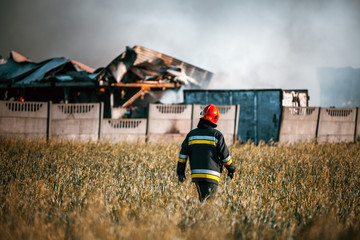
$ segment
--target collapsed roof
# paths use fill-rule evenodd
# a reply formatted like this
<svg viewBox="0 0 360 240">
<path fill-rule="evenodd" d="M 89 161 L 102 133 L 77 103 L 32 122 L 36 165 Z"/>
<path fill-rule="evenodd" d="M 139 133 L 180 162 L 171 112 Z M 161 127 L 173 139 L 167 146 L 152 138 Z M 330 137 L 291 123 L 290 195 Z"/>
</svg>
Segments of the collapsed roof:
<svg viewBox="0 0 360 240">
<path fill-rule="evenodd" d="M 129 47 L 105 67 L 94 69 L 79 62 L 65 58 L 54 58 L 36 63 L 16 52 L 12 51 L 8 59 L 0 59 L 0 88 L 33 87 L 64 86 L 75 86 L 79 85 L 122 87 L 144 87 L 148 88 L 159 87 L 165 88 L 186 85 L 197 88 L 205 88 L 209 83 L 213 74 L 210 72 L 166 55 L 140 46 Z"/>
<path fill-rule="evenodd" d="M 10 87 L 14 87 L 22 85 L 30 85 L 34 83 L 38 83 L 50 81 L 68 81 L 70 76 L 80 76 L 78 77 L 72 77 L 72 79 L 81 80 L 91 80 L 91 76 L 96 70 L 76 61 L 63 58 L 54 58 L 37 63 L 33 62 L 27 58 L 16 52 L 12 51 L 9 58 L 0 60 L 0 83 Z M 87 74 L 80 74 L 85 73 Z"/>
</svg>

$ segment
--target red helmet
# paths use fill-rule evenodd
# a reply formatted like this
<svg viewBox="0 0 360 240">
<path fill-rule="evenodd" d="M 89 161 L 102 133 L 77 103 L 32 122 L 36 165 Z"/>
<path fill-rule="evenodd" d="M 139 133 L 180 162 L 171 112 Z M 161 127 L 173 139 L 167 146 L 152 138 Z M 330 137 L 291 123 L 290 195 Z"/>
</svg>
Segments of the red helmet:
<svg viewBox="0 0 360 240">
<path fill-rule="evenodd" d="M 220 116 L 218 109 L 214 104 L 209 104 L 211 105 L 206 106 L 201 113 L 201 118 L 205 119 L 215 124 L 217 124 L 217 122 Z"/>
</svg>

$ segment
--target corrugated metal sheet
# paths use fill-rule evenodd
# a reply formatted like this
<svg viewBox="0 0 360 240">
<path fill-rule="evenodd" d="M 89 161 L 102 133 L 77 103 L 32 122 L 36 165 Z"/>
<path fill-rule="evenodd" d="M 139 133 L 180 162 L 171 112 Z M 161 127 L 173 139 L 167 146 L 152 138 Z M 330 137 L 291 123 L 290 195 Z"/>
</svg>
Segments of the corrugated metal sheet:
<svg viewBox="0 0 360 240">
<path fill-rule="evenodd" d="M 30 84 L 36 84 L 42 82 L 42 83 L 51 81 L 52 83 L 56 79 L 61 81 L 61 78 L 55 78 L 59 76 L 63 77 L 67 76 L 71 79 L 74 72 L 86 72 L 86 74 L 78 75 L 83 80 L 92 80 L 86 75 L 94 73 L 95 69 L 89 67 L 84 64 L 77 61 L 71 60 L 64 58 L 54 58 L 43 61 L 39 63 L 32 62 L 32 61 L 18 53 L 14 51 L 12 51 L 9 58 L 3 61 L 0 65 L 0 84 L 3 83 L 4 87 L 8 87 L 9 83 L 16 87 L 16 85 L 20 85 L 23 87 L 30 86 Z M 54 79 L 49 80 L 52 76 Z M 67 72 L 73 72 L 69 74 Z"/>
<path fill-rule="evenodd" d="M 184 90 L 184 104 L 203 104 L 232 105 L 240 104 L 240 111 L 238 133 L 238 140 L 245 142 L 249 141 L 257 143 L 261 141 L 269 142 L 271 140 L 278 141 L 279 137 L 282 103 L 282 89 L 265 89 L 263 90 Z"/>
<path fill-rule="evenodd" d="M 27 84 L 32 83 L 36 81 L 40 81 L 44 79 L 45 75 L 49 72 L 62 65 L 70 61 L 64 58 L 54 58 L 40 66 L 39 68 L 35 70 L 27 76 L 24 78 L 17 82 L 17 84 Z"/>
<path fill-rule="evenodd" d="M 134 64 L 135 65 L 145 62 L 151 62 L 155 61 L 159 59 L 163 60 L 166 65 L 172 65 L 179 66 L 183 68 L 187 76 L 191 77 L 198 81 L 201 85 L 202 88 L 206 88 L 210 82 L 211 79 L 213 75 L 213 73 L 205 70 L 177 59 L 156 51 L 140 46 L 134 46 L 133 48 L 137 54 L 137 56 L 136 60 Z"/>
</svg>

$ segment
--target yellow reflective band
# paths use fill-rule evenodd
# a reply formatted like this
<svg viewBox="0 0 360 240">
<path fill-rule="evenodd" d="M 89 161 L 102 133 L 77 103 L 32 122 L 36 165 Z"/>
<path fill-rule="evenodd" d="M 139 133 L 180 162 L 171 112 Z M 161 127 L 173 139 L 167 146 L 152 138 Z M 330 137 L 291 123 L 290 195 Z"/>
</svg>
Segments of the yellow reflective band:
<svg viewBox="0 0 360 240">
<path fill-rule="evenodd" d="M 224 163 L 224 166 L 228 166 L 232 163 L 232 159 L 231 158 L 228 162 Z"/>
<path fill-rule="evenodd" d="M 220 178 L 216 176 L 209 174 L 191 174 L 191 177 L 194 178 L 204 178 L 213 179 L 217 181 L 219 181 Z"/>
<path fill-rule="evenodd" d="M 178 158 L 178 161 L 182 163 L 186 163 L 187 160 L 185 159 Z"/>
<path fill-rule="evenodd" d="M 191 140 L 190 142 L 189 140 L 189 145 L 198 144 L 207 144 L 216 146 L 216 145 L 215 141 L 205 140 Z"/>
</svg>

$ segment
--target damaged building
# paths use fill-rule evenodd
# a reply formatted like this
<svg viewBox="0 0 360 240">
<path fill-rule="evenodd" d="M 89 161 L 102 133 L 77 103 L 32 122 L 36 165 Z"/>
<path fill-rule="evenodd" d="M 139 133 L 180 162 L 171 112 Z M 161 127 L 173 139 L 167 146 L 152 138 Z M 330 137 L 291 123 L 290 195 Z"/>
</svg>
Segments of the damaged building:
<svg viewBox="0 0 360 240">
<path fill-rule="evenodd" d="M 0 59 L 0 99 L 7 101 L 45 102 L 60 103 L 102 103 L 100 113 L 104 119 L 112 119 L 131 118 L 136 119 L 149 117 L 149 103 L 199 105 L 203 104 L 232 105 L 240 106 L 240 113 L 237 122 L 236 134 L 243 143 L 249 140 L 257 143 L 262 140 L 267 141 L 278 141 L 281 119 L 282 107 L 307 107 L 309 98 L 307 90 L 257 89 L 230 89 L 226 90 L 206 89 L 212 79 L 213 73 L 166 55 L 141 46 L 129 47 L 106 66 L 94 69 L 80 62 L 64 58 L 54 58 L 37 63 L 13 51 L 8 59 Z"/>
<path fill-rule="evenodd" d="M 145 117 L 148 103 L 168 102 L 177 103 L 183 102 L 180 95 L 183 89 L 193 89 L 206 88 L 210 82 L 213 73 L 166 55 L 141 46 L 129 47 L 105 67 L 94 69 L 80 62 L 64 58 L 53 58 L 37 63 L 14 51 L 11 52 L 9 58 L 0 58 L 0 96 L 2 100 L 28 101 L 51 101 L 55 103 L 77 103 L 104 102 L 104 117 L 109 118 L 132 117 Z M 171 100 L 162 99 L 171 96 Z"/>
</svg>

